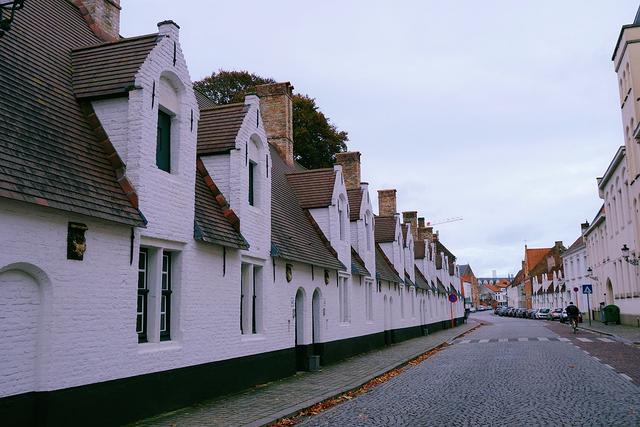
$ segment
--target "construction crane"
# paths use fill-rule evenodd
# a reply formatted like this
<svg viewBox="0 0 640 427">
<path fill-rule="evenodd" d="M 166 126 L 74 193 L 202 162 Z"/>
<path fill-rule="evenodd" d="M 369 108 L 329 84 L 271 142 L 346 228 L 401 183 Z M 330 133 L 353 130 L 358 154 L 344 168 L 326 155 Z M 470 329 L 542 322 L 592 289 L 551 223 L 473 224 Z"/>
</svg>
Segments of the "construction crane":
<svg viewBox="0 0 640 427">
<path fill-rule="evenodd" d="M 427 221 L 426 226 L 431 227 L 438 225 L 454 222 L 461 221 L 463 220 L 463 217 L 449 217 L 451 218 L 446 218 L 440 221 L 434 222 Z"/>
</svg>

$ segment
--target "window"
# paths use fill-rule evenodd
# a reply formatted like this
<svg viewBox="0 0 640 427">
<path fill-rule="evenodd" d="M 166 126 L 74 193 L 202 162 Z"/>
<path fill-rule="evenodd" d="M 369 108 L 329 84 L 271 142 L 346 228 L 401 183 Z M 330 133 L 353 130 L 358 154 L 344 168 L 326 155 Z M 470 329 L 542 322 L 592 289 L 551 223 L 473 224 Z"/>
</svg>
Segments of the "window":
<svg viewBox="0 0 640 427">
<path fill-rule="evenodd" d="M 344 203 L 342 199 L 342 198 L 338 200 L 338 204 L 339 226 L 339 236 L 340 240 L 345 240 L 345 232 Z"/>
<path fill-rule="evenodd" d="M 162 261 L 161 284 L 160 324 L 160 340 L 170 340 L 171 303 L 171 296 L 172 292 L 171 287 L 171 252 L 163 252 Z"/>
<path fill-rule="evenodd" d="M 148 252 L 146 248 L 141 248 L 139 255 L 138 280 L 137 293 L 136 325 L 136 329 L 139 342 L 146 342 L 147 338 L 147 314 L 148 288 L 147 284 L 148 272 Z"/>
<path fill-rule="evenodd" d="M 156 157 L 156 164 L 158 168 L 169 173 L 170 171 L 171 133 L 171 116 L 163 111 L 159 110 L 158 113 L 157 136 Z"/>
<path fill-rule="evenodd" d="M 349 291 L 347 282 L 347 278 L 340 277 L 338 282 L 339 300 L 339 311 L 340 309 L 339 318 L 341 323 L 347 323 L 350 321 L 349 302 Z"/>
<path fill-rule="evenodd" d="M 254 179 L 255 173 L 256 163 L 250 160 L 249 165 L 249 173 L 248 194 L 248 200 L 250 205 L 254 207 Z"/>
<path fill-rule="evenodd" d="M 373 282 L 371 281 L 367 281 L 366 284 L 367 295 L 366 296 L 366 318 L 369 322 L 373 320 L 373 309 L 372 305 L 373 295 Z"/>
<path fill-rule="evenodd" d="M 256 334 L 261 332 L 262 326 L 262 267 L 247 263 L 243 263 L 241 269 L 242 273 L 241 280 L 240 311 L 240 328 L 241 334 Z"/>
<path fill-rule="evenodd" d="M 367 249 L 369 252 L 372 248 L 372 228 L 371 224 L 370 215 L 368 211 L 365 217 L 365 225 L 366 237 Z"/>
</svg>

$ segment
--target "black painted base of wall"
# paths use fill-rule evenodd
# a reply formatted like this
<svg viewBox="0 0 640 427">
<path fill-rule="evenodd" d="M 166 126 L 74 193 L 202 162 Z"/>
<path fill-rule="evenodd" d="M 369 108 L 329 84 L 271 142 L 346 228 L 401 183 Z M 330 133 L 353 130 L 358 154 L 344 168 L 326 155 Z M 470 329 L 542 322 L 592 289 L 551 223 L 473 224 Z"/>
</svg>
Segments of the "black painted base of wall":
<svg viewBox="0 0 640 427">
<path fill-rule="evenodd" d="M 242 390 L 254 385 L 271 381 L 296 374 L 296 354 L 294 348 L 288 349 L 138 376 L 48 392 L 34 392 L 0 399 L 0 423 L 3 427 L 48 426 L 116 426 L 194 404 L 207 399 Z"/>
<path fill-rule="evenodd" d="M 308 369 L 308 356 L 320 355 L 322 365 L 328 365 L 349 357 L 389 345 L 452 327 L 452 321 L 444 321 L 425 325 L 385 331 L 368 335 L 324 343 L 300 346 L 288 349 L 121 379 L 48 392 L 32 392 L 0 399 L 0 423 L 1 427 L 82 426 L 116 426 L 184 407 L 209 399 L 242 390 L 255 385 L 294 375 L 296 371 Z M 454 320 L 456 326 L 464 323 L 465 319 L 461 317 Z"/>
</svg>

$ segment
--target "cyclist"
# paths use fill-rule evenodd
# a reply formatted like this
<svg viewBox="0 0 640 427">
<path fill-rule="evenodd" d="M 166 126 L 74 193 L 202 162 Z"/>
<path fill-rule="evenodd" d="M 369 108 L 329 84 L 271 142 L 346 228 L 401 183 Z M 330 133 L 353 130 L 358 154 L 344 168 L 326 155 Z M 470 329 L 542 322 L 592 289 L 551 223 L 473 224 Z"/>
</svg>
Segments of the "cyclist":
<svg viewBox="0 0 640 427">
<path fill-rule="evenodd" d="M 573 302 L 570 302 L 566 309 L 567 317 L 571 326 L 574 328 L 574 334 L 577 329 L 578 321 L 578 320 L 580 313 L 579 309 L 574 305 L 573 306 Z"/>
</svg>

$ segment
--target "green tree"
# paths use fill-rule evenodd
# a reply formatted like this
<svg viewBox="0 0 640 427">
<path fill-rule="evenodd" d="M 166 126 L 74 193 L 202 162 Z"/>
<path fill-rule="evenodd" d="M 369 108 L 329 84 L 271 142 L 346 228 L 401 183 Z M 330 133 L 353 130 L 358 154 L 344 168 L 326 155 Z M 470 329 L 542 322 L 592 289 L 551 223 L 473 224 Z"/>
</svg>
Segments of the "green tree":
<svg viewBox="0 0 640 427">
<path fill-rule="evenodd" d="M 294 158 L 304 167 L 311 168 L 330 167 L 335 163 L 335 153 L 347 150 L 348 133 L 344 131 L 339 131 L 320 110 L 316 103 L 315 99 L 303 94 L 294 94 L 293 103 Z M 246 71 L 232 71 L 221 70 L 193 84 L 195 88 L 218 104 L 222 105 L 230 103 L 243 101 L 245 94 L 253 90 L 255 86 L 262 84 L 275 83 L 274 79 L 262 77 Z"/>
</svg>

